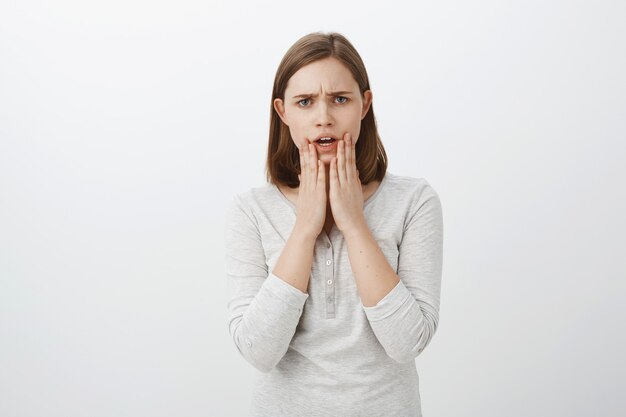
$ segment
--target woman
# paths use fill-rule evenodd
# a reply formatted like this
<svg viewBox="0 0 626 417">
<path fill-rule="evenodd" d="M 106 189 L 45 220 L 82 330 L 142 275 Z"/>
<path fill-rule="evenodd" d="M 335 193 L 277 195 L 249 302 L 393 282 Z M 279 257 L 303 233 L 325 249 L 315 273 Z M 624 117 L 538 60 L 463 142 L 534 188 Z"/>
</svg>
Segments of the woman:
<svg viewBox="0 0 626 417">
<path fill-rule="evenodd" d="M 337 33 L 312 33 L 300 39 L 288 50 L 277 71 L 273 90 L 267 166 L 268 185 L 236 195 L 229 209 L 225 234 L 227 279 L 231 287 L 229 331 L 240 354 L 259 371 L 256 375 L 251 412 L 252 417 L 306 416 L 421 416 L 419 382 L 414 359 L 425 349 L 437 329 L 441 281 L 443 238 L 442 210 L 438 195 L 426 180 L 387 173 L 386 154 L 377 132 L 367 72 L 358 53 L 345 37 Z"/>
</svg>

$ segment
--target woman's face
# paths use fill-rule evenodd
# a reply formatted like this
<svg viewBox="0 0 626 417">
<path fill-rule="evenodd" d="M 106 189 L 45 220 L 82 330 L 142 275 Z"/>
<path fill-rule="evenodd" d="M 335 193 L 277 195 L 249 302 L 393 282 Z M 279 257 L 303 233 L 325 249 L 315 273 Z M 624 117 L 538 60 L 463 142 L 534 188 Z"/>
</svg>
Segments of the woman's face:
<svg viewBox="0 0 626 417">
<path fill-rule="evenodd" d="M 337 59 L 331 57 L 313 62 L 299 69 L 288 81 L 284 101 L 279 98 L 274 99 L 274 107 L 283 122 L 288 126 L 295 145 L 300 149 L 304 149 L 309 143 L 314 144 L 319 160 L 328 165 L 337 152 L 337 141 L 344 138 L 346 132 L 350 133 L 352 140 L 357 142 L 360 132 L 360 123 L 369 109 L 372 97 L 371 91 L 367 90 L 362 98 L 356 81 L 349 70 Z M 335 141 L 329 146 L 324 146 L 315 141 L 320 135 L 333 137 Z"/>
</svg>

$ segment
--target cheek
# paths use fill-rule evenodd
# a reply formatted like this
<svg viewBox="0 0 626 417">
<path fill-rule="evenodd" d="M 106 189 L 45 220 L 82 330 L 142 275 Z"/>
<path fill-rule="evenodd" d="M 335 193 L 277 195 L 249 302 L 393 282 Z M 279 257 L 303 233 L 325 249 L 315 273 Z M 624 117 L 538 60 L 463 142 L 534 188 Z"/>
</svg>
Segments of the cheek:
<svg viewBox="0 0 626 417">
<path fill-rule="evenodd" d="M 349 112 L 347 111 L 343 114 L 340 115 L 341 119 L 343 119 L 347 126 L 351 129 L 355 129 L 360 128 L 362 119 L 361 118 L 361 114 L 357 109 L 356 111 L 352 109 Z"/>
<path fill-rule="evenodd" d="M 306 140 L 305 136 L 304 136 L 298 128 L 292 125 L 289 128 L 290 133 L 293 144 L 300 149 L 301 149 L 302 145 Z"/>
<path fill-rule="evenodd" d="M 294 139 L 294 143 L 298 149 L 302 150 L 305 149 L 308 144 L 308 143 L 304 137 L 298 137 Z"/>
<path fill-rule="evenodd" d="M 307 141 L 305 134 L 300 130 L 296 130 L 292 135 L 294 142 L 300 149 Z"/>
</svg>

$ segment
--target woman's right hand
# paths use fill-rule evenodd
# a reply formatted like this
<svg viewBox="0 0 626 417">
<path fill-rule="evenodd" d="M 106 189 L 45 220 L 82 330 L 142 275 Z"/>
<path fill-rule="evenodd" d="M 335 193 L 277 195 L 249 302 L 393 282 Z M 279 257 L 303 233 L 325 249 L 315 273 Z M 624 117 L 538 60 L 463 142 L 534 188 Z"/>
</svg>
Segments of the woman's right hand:
<svg viewBox="0 0 626 417">
<path fill-rule="evenodd" d="M 318 160 L 316 150 L 314 144 L 306 144 L 305 149 L 299 148 L 301 173 L 298 177 L 300 182 L 297 204 L 297 213 L 296 226 L 306 233 L 315 238 L 319 235 L 324 226 L 327 207 L 327 202 L 325 172 L 325 168 L 322 162 Z"/>
</svg>

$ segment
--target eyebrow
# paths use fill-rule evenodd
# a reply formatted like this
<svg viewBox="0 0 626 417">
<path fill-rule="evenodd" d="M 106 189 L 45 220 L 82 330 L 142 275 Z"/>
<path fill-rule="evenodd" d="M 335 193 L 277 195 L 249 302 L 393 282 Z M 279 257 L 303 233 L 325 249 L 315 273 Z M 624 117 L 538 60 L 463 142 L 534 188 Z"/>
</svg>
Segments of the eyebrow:
<svg viewBox="0 0 626 417">
<path fill-rule="evenodd" d="M 350 91 L 333 91 L 329 92 L 329 95 L 343 95 L 354 94 Z M 315 94 L 301 94 L 299 95 L 293 96 L 292 99 L 299 98 L 317 97 L 319 95 Z"/>
</svg>

